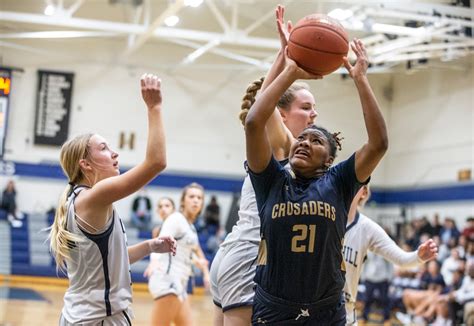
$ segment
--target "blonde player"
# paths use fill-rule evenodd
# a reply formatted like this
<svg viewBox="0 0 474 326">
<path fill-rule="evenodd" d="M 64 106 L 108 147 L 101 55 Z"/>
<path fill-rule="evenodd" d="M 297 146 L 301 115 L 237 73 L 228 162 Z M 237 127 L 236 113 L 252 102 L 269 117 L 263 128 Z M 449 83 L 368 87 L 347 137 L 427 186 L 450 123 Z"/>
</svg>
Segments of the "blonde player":
<svg viewBox="0 0 474 326">
<path fill-rule="evenodd" d="M 211 265 L 211 290 L 215 306 L 215 326 L 226 325 L 249 325 L 251 321 L 252 308 L 255 284 L 253 280 L 255 276 L 256 262 L 260 240 L 260 223 L 254 190 L 247 175 L 242 188 L 239 210 L 239 219 L 237 223 L 221 245 Z M 297 135 L 305 128 L 313 123 L 317 115 L 315 108 L 315 100 L 307 85 L 303 83 L 295 83 L 287 89 L 278 103 L 278 108 L 267 124 L 273 152 L 282 164 L 286 164 L 290 145 L 293 141 L 293 135 Z M 259 88 L 265 89 L 284 67 L 284 57 L 281 49 L 263 84 L 261 80 L 255 82 L 249 86 L 242 105 L 241 120 L 245 124 L 245 118 Z M 284 9 L 281 5 L 276 8 L 277 25 L 279 30 L 282 50 L 286 47 L 287 35 L 283 21 Z M 287 29 L 291 29 L 290 22 Z"/>
<path fill-rule="evenodd" d="M 346 325 L 357 325 L 357 319 L 355 307 L 357 291 L 359 281 L 364 261 L 368 251 L 371 251 L 383 257 L 394 264 L 406 267 L 412 267 L 424 263 L 437 257 L 437 246 L 431 238 L 419 246 L 418 250 L 411 252 L 406 252 L 396 245 L 396 244 L 381 227 L 369 218 L 359 212 L 358 208 L 363 207 L 370 195 L 370 191 L 368 186 L 363 186 L 358 192 L 354 198 L 349 211 L 346 232 L 344 239 L 343 253 L 346 269 L 346 282 L 344 286 L 344 290 L 346 311 Z M 385 315 L 383 321 L 389 325 L 389 316 Z"/>
<path fill-rule="evenodd" d="M 184 187 L 180 202 L 180 211 L 174 213 L 167 217 L 161 228 L 160 235 L 174 237 L 178 244 L 176 256 L 166 255 L 152 255 L 149 270 L 149 290 L 155 300 L 152 311 L 152 325 L 167 326 L 173 323 L 177 326 L 186 326 L 193 325 L 191 310 L 187 296 L 187 284 L 192 271 L 193 262 L 202 269 L 205 281 L 208 285 L 209 275 L 208 264 L 199 245 L 197 233 L 193 223 L 202 210 L 204 199 L 204 189 L 197 182 Z M 192 258 L 195 254 L 198 258 Z"/>
<path fill-rule="evenodd" d="M 166 166 L 165 145 L 161 114 L 162 106 L 161 81 L 154 75 L 144 75 L 141 80 L 142 96 L 148 108 L 148 142 L 144 161 L 120 176 L 117 153 L 111 149 L 104 138 L 96 134 L 85 134 L 68 141 L 61 148 L 60 163 L 69 180 L 69 184 L 60 200 L 49 236 L 51 249 L 59 269 L 67 269 L 69 285 L 64 297 L 64 305 L 60 319 L 60 325 L 130 325 L 132 295 L 131 290 L 130 265 L 153 252 L 175 252 L 176 241 L 170 236 L 148 240 L 127 248 L 127 242 L 124 227 L 114 208 L 113 203 L 137 191 L 158 175 Z"/>
</svg>

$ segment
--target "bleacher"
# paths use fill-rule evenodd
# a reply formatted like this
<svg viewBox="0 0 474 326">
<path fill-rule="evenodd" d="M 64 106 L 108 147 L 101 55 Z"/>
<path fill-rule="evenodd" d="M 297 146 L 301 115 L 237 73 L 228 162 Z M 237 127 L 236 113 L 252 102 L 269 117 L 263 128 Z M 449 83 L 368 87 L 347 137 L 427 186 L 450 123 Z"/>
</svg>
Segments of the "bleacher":
<svg viewBox="0 0 474 326">
<path fill-rule="evenodd" d="M 0 273 L 3 274 L 39 276 L 56 277 L 66 277 L 62 272 L 58 272 L 53 258 L 49 252 L 49 243 L 47 240 L 48 232 L 47 228 L 53 223 L 54 216 L 50 214 L 25 214 L 22 227 L 18 228 L 12 228 L 7 220 L 6 213 L 0 209 L 0 238 L 10 240 L 0 242 Z M 149 262 L 149 257 L 145 257 L 144 259 L 131 265 L 132 279 L 133 283 L 146 283 L 147 279 L 142 275 Z M 127 235 L 128 245 L 132 245 L 144 240 L 151 238 L 151 232 L 140 231 L 125 223 Z M 199 240 L 207 259 L 211 262 L 215 253 L 207 248 L 208 239 L 212 234 L 206 230 L 199 232 Z M 190 283 L 189 289 L 192 293 L 192 285 L 203 286 L 202 276 L 197 271 Z"/>
</svg>

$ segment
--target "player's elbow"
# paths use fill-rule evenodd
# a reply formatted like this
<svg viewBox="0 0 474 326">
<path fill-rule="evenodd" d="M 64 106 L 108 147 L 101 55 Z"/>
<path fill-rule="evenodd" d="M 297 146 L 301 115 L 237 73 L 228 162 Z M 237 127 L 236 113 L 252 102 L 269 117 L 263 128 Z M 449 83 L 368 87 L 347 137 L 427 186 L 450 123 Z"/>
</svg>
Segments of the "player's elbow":
<svg viewBox="0 0 474 326">
<path fill-rule="evenodd" d="M 245 131 L 247 135 L 254 133 L 258 130 L 262 128 L 259 120 L 255 115 L 251 114 L 249 114 L 246 119 L 245 124 Z"/>
</svg>

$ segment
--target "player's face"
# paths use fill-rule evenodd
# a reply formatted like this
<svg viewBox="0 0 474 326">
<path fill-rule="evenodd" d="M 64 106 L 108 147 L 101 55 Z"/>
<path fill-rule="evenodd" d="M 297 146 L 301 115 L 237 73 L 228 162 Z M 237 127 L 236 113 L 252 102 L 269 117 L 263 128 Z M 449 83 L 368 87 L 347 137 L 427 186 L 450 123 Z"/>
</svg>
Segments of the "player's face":
<svg viewBox="0 0 474 326">
<path fill-rule="evenodd" d="M 161 199 L 158 204 L 158 213 L 161 218 L 161 219 L 165 220 L 169 215 L 173 213 L 174 209 L 174 208 L 170 200 L 166 198 L 162 199 Z"/>
<path fill-rule="evenodd" d="M 296 138 L 304 129 L 313 124 L 315 119 L 318 115 L 315 109 L 315 101 L 313 95 L 309 91 L 305 89 L 301 89 L 294 93 L 294 97 L 295 97 L 288 110 L 281 110 L 280 112 L 282 116 L 283 121 L 294 137 Z"/>
<path fill-rule="evenodd" d="M 115 176 L 120 174 L 118 160 L 118 154 L 110 148 L 106 140 L 101 136 L 96 134 L 91 137 L 89 141 L 89 154 L 87 158 L 89 163 L 96 175 L 98 180 L 104 179 L 108 177 Z"/>
<path fill-rule="evenodd" d="M 329 143 L 327 138 L 321 131 L 313 129 L 307 129 L 298 136 L 296 140 L 292 145 L 290 151 L 290 164 L 295 173 L 301 176 L 309 178 L 316 176 L 320 170 L 325 168 L 327 164 L 331 165 L 333 158 L 329 153 Z"/>
<path fill-rule="evenodd" d="M 203 206 L 204 193 L 201 189 L 192 187 L 187 190 L 182 203 L 183 207 L 183 213 L 188 217 L 195 219 L 201 210 Z"/>
</svg>

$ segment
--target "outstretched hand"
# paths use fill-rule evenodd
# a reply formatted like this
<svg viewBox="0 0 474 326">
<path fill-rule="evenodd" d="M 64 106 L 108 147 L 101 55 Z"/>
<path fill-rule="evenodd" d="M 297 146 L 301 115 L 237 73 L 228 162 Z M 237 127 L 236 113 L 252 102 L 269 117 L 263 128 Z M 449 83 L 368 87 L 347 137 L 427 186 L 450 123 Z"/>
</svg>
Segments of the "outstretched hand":
<svg viewBox="0 0 474 326">
<path fill-rule="evenodd" d="M 438 248 L 435 242 L 431 239 L 430 239 L 422 243 L 418 248 L 418 256 L 421 261 L 426 262 L 435 259 L 438 255 Z"/>
<path fill-rule="evenodd" d="M 286 47 L 285 50 L 285 68 L 291 73 L 295 80 L 300 79 L 322 79 L 323 77 L 322 75 L 318 75 L 308 72 L 297 65 L 297 63 L 289 57 L 288 52 L 288 47 Z"/>
<path fill-rule="evenodd" d="M 177 244 L 175 239 L 171 236 L 160 236 L 162 237 L 154 238 L 149 240 L 150 251 L 156 253 L 166 253 L 171 252 L 173 256 L 176 255 L 176 250 Z"/>
<path fill-rule="evenodd" d="M 287 21 L 286 25 L 285 27 L 284 15 L 285 7 L 279 4 L 275 10 L 276 17 L 277 27 L 279 34 L 281 46 L 282 51 L 286 48 L 290 34 L 292 29 L 292 25 L 291 21 Z"/>
<path fill-rule="evenodd" d="M 141 78 L 140 83 L 141 81 L 141 91 L 143 99 L 149 109 L 155 108 L 161 106 L 162 102 L 161 84 L 161 80 L 156 75 L 150 74 L 144 74 Z"/>
<path fill-rule="evenodd" d="M 357 57 L 355 65 L 351 65 L 347 57 L 343 58 L 344 65 L 347 70 L 349 74 L 353 79 L 364 76 L 366 75 L 369 63 L 368 58 L 367 52 L 365 47 L 361 40 L 354 38 L 353 42 L 351 42 L 351 48 Z"/>
</svg>

